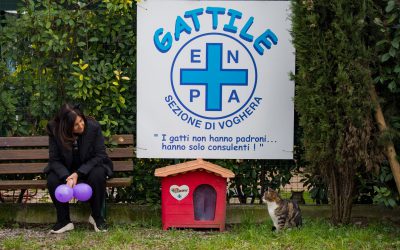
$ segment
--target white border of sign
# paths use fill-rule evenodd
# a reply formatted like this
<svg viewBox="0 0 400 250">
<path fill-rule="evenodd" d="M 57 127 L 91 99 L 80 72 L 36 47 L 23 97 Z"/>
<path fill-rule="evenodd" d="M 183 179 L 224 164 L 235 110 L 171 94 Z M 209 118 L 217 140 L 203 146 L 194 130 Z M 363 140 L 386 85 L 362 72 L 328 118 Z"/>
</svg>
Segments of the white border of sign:
<svg viewBox="0 0 400 250">
<path fill-rule="evenodd" d="M 294 82 L 290 80 L 289 74 L 295 70 L 295 57 L 290 32 L 290 1 L 165 1 L 147 0 L 137 4 L 137 158 L 194 158 L 247 159 L 293 159 Z"/>
</svg>

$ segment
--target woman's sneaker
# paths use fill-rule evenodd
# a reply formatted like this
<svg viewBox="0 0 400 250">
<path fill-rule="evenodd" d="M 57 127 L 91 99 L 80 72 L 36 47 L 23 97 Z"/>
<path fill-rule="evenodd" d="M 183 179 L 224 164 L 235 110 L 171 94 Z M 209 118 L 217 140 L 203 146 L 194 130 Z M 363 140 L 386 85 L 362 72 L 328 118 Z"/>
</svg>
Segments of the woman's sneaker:
<svg viewBox="0 0 400 250">
<path fill-rule="evenodd" d="M 104 219 L 102 218 L 96 220 L 90 215 L 89 219 L 89 223 L 93 225 L 95 232 L 106 232 L 108 231 L 108 227 Z"/>
<path fill-rule="evenodd" d="M 67 231 L 73 230 L 74 228 L 74 226 L 72 222 L 67 221 L 65 222 L 57 222 L 53 227 L 50 232 L 50 233 L 57 234 L 63 233 Z"/>
</svg>

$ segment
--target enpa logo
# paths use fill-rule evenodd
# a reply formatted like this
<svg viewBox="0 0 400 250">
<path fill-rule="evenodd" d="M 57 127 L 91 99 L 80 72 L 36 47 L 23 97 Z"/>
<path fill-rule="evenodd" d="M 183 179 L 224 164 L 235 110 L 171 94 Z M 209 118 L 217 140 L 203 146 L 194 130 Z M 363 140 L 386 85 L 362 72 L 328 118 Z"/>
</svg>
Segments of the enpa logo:
<svg viewBox="0 0 400 250">
<path fill-rule="evenodd" d="M 222 32 L 212 32 L 200 34 L 190 39 L 180 47 L 173 59 L 169 77 L 173 94 L 167 95 L 165 100 L 173 113 L 183 121 L 195 127 L 206 129 L 224 129 L 240 123 L 251 116 L 260 104 L 262 98 L 255 96 L 257 85 L 257 64 L 248 46 L 251 42 L 255 51 L 262 56 L 265 48 L 270 49 L 273 44 L 277 44 L 278 38 L 269 28 L 255 39 L 249 30 L 255 19 L 251 16 L 239 31 L 234 20 L 242 18 L 242 12 L 230 8 L 226 13 L 225 8 L 217 7 L 207 7 L 205 12 L 203 8 L 186 11 L 184 17 L 192 20 L 194 29 L 199 32 L 201 27 L 200 18 L 204 13 L 209 14 L 212 21 L 212 29 L 218 31 L 218 17 L 225 14 L 229 16 L 229 22 L 222 27 Z M 167 53 L 170 49 L 174 40 L 178 41 L 182 33 L 191 34 L 192 28 L 182 17 L 178 16 L 175 22 L 174 39 L 170 32 L 164 33 L 162 28 L 156 30 L 153 37 L 156 48 L 162 53 Z M 239 33 L 239 37 L 235 37 L 234 33 Z"/>
<path fill-rule="evenodd" d="M 171 85 L 175 96 L 183 107 L 194 115 L 206 119 L 221 119 L 229 117 L 243 109 L 250 100 L 253 95 L 256 88 L 257 80 L 257 68 L 253 57 L 248 49 L 237 39 L 229 35 L 218 33 L 206 33 L 193 38 L 183 45 L 176 55 L 172 64 L 171 71 Z"/>
</svg>

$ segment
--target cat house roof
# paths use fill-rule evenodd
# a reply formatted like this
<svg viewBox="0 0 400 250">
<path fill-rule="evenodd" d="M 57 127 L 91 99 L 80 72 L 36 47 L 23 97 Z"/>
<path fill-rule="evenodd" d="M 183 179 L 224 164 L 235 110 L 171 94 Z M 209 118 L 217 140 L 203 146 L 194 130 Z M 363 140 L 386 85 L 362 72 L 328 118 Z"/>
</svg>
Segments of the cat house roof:
<svg viewBox="0 0 400 250">
<path fill-rule="evenodd" d="M 232 178 L 236 175 L 230 170 L 222 167 L 212 163 L 205 161 L 201 159 L 197 159 L 197 160 L 190 161 L 178 164 L 168 166 L 160 168 L 155 169 L 155 176 L 160 177 L 167 177 L 167 176 L 180 174 L 191 171 L 199 170 L 203 170 L 214 173 L 215 174 L 225 178 Z"/>
</svg>

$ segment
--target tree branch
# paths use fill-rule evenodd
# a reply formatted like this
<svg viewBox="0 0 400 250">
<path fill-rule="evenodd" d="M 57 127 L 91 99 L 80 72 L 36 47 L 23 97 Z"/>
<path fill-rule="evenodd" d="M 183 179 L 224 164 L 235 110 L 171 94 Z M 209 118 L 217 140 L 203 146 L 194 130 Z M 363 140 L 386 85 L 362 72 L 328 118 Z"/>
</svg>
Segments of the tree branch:
<svg viewBox="0 0 400 250">
<path fill-rule="evenodd" d="M 389 162 L 396 184 L 399 195 L 400 193 L 400 165 L 397 159 L 397 156 L 396 151 L 394 145 L 392 141 L 389 141 L 385 146 L 385 150 L 384 152 Z M 378 97 L 375 89 L 374 86 L 371 86 L 369 91 L 370 93 L 371 99 L 375 107 L 375 119 L 378 125 L 378 127 L 381 133 L 386 131 L 387 129 L 388 131 L 388 126 L 386 124 L 384 116 L 380 105 L 378 101 Z"/>
</svg>

